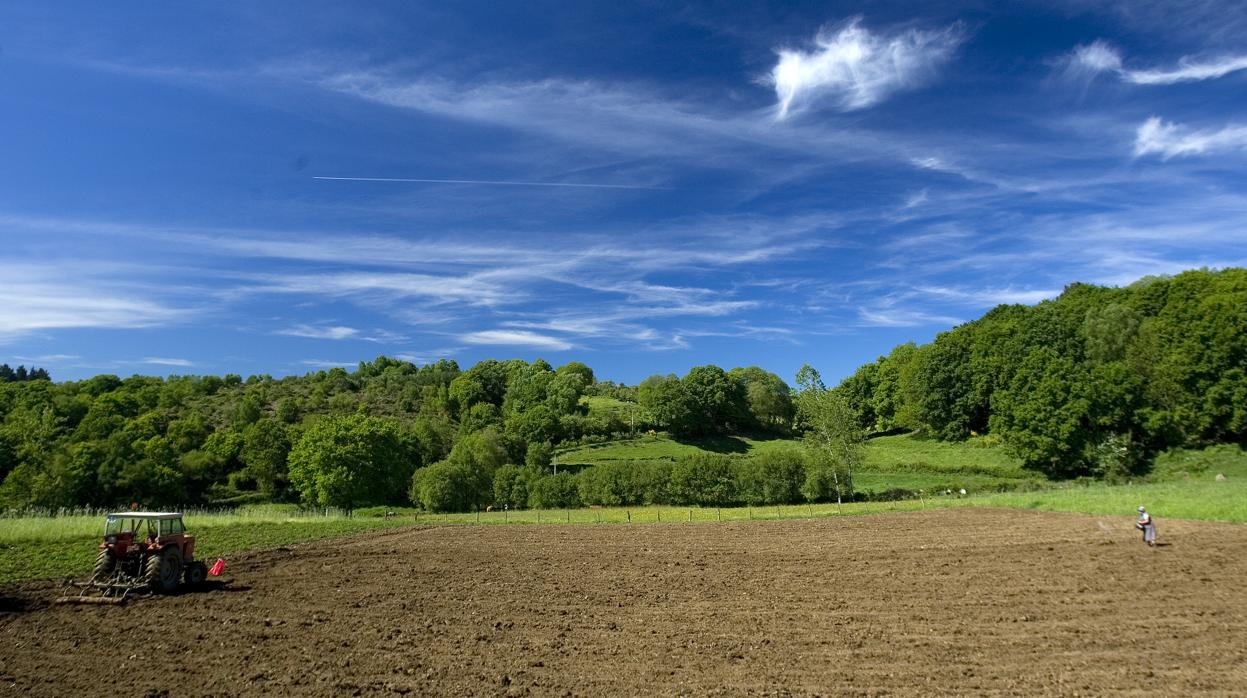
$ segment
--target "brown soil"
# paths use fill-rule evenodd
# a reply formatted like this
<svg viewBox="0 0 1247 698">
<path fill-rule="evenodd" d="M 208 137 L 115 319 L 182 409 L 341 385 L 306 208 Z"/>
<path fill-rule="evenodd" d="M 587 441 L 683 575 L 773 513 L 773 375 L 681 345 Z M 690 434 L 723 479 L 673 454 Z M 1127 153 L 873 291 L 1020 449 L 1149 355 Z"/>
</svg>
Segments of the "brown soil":
<svg viewBox="0 0 1247 698">
<path fill-rule="evenodd" d="M 9 612 L 0 613 L 0 695 L 334 695 L 443 694 L 631 695 L 644 694 L 1153 694 L 1234 693 L 1247 689 L 1247 526 L 1161 520 L 1161 548 L 1147 549 L 1125 519 L 996 510 L 955 510 L 822 520 L 717 524 L 412 528 L 252 554 L 230 562 L 234 583 L 225 589 L 134 601 L 123 607 L 51 606 L 56 587 L 38 583 L 7 591 Z"/>
</svg>

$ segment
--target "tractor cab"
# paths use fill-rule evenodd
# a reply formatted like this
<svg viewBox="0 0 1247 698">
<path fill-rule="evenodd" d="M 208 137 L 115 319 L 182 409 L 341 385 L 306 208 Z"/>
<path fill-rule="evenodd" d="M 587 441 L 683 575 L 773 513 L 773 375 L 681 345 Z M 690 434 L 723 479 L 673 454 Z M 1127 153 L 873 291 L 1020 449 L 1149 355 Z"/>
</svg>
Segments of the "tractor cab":
<svg viewBox="0 0 1247 698">
<path fill-rule="evenodd" d="M 162 512 L 120 512 L 107 515 L 103 542 L 99 545 L 101 550 L 110 550 L 119 558 L 124 558 L 132 553 L 132 547 L 143 553 L 153 553 L 171 546 L 176 548 L 184 561 L 193 559 L 194 537 L 187 534 L 180 513 Z"/>
</svg>

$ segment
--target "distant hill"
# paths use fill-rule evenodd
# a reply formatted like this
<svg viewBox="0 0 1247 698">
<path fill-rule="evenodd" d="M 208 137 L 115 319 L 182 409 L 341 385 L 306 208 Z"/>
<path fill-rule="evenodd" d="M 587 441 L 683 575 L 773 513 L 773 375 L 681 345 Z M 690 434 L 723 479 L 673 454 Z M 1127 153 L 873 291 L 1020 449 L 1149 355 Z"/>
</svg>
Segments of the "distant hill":
<svg viewBox="0 0 1247 698">
<path fill-rule="evenodd" d="M 857 371 L 837 388 L 860 414 L 862 427 L 873 430 L 917 430 L 950 442 L 988 434 L 1010 448 L 1028 468 L 1057 477 L 1088 475 L 1124 479 L 1147 471 L 1156 453 L 1175 447 L 1197 448 L 1218 443 L 1247 443 L 1247 269 L 1192 270 L 1172 277 L 1147 277 L 1121 289 L 1072 283 L 1058 298 L 1030 306 L 1001 304 L 976 320 L 942 333 L 927 345 L 904 344 Z"/>
</svg>

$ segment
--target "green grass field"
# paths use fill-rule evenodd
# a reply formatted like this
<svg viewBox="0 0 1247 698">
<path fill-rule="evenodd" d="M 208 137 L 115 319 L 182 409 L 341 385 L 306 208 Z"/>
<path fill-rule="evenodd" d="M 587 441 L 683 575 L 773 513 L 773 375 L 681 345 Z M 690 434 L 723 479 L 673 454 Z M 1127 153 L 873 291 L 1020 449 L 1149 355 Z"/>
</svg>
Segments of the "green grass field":
<svg viewBox="0 0 1247 698">
<path fill-rule="evenodd" d="M 184 518 L 188 530 L 196 535 L 196 557 L 210 561 L 244 551 L 357 533 L 374 529 L 406 524 L 411 521 L 360 516 L 349 518 L 339 512 L 324 514 L 301 513 L 294 507 L 275 505 L 244 507 L 231 513 L 211 512 L 203 513 L 187 512 Z M 102 512 L 93 514 L 73 514 L 61 516 L 29 516 L 0 518 L 0 583 L 80 574 L 89 571 L 94 561 L 103 530 L 105 517 Z"/>
<path fill-rule="evenodd" d="M 1051 483 L 1029 477 L 1001 452 L 990 448 L 934 443 L 903 436 L 874 439 L 868 448 L 868 468 L 857 476 L 859 490 L 874 477 L 882 490 L 894 486 L 926 491 L 921 498 L 889 502 L 828 503 L 735 508 L 653 507 L 502 511 L 434 515 L 401 508 L 396 518 L 383 518 L 384 507 L 359 510 L 350 518 L 339 512 L 306 513 L 291 505 L 248 506 L 231 512 L 186 512 L 187 527 L 198 536 L 197 557 L 210 560 L 244 551 L 413 524 L 463 525 L 552 524 L 579 525 L 676 524 L 857 515 L 951 507 L 1000 507 L 1132 517 L 1137 506 L 1146 505 L 1159 521 L 1174 518 L 1247 523 L 1247 453 L 1231 445 L 1161 454 L 1150 477 L 1138 483 L 1115 484 L 1075 482 Z M 105 518 L 102 513 L 0 518 L 0 583 L 83 574 L 92 566 Z M 696 451 L 697 445 L 658 438 L 574 449 L 578 462 L 598 462 L 607 457 L 653 458 Z M 787 445 L 785 441 L 740 439 L 747 453 Z M 1003 481 L 1018 485 L 1014 491 L 992 492 L 989 485 Z M 958 473 L 952 468 L 961 456 L 974 472 Z M 981 488 L 966 484 L 969 495 L 960 496 L 954 482 L 983 484 Z"/>
<path fill-rule="evenodd" d="M 855 487 L 860 491 L 963 489 L 970 491 L 996 490 L 1042 482 L 1041 477 L 1022 469 L 1020 463 L 998 446 L 977 446 L 974 441 L 964 444 L 953 444 L 905 435 L 873 438 L 866 443 L 864 467 L 855 473 Z M 746 455 L 799 446 L 799 440 L 777 438 L 732 436 L 710 437 L 677 441 L 663 432 L 654 436 L 642 435 L 632 439 L 565 449 L 557 453 L 558 465 L 574 470 L 606 462 L 660 460 L 672 460 L 702 452 Z"/>
</svg>

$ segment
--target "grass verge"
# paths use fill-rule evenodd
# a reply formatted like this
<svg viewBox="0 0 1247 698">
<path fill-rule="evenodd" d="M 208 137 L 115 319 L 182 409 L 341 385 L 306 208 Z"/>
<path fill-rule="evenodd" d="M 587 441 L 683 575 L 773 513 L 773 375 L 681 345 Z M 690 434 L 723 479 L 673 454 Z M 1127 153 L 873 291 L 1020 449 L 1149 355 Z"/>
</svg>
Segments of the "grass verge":
<svg viewBox="0 0 1247 698">
<path fill-rule="evenodd" d="M 0 520 L 0 583 L 78 575 L 88 573 L 94 563 L 103 527 L 103 516 L 66 516 Z M 325 538 L 344 536 L 377 529 L 411 524 L 411 520 L 342 516 L 288 517 L 284 520 L 220 514 L 198 517 L 189 513 L 185 519 L 188 529 L 196 535 L 196 558 L 210 561 L 242 552 Z"/>
</svg>

